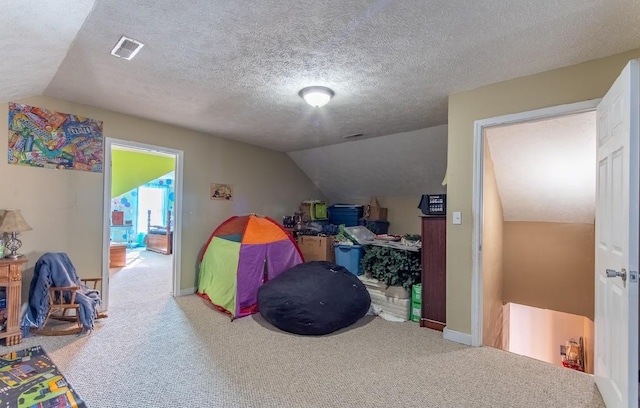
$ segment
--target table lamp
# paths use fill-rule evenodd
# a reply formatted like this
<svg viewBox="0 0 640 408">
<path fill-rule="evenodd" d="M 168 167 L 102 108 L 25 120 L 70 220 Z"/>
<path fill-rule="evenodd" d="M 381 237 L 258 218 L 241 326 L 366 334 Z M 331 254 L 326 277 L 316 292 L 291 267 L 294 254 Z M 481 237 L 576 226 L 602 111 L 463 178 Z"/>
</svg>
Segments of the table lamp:
<svg viewBox="0 0 640 408">
<path fill-rule="evenodd" d="M 0 233 L 5 233 L 9 234 L 9 238 L 4 247 L 11 252 L 4 257 L 11 259 L 16 259 L 21 256 L 17 254 L 17 250 L 22 246 L 22 242 L 17 237 L 17 233 L 28 231 L 32 229 L 23 218 L 20 210 L 5 210 L 4 216 L 0 222 Z"/>
</svg>

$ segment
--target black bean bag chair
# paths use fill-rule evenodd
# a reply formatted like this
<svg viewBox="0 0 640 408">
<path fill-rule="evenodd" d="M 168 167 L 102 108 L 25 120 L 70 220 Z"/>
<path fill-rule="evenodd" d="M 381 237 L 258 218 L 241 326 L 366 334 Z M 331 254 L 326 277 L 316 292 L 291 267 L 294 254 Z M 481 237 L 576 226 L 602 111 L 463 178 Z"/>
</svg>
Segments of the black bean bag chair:
<svg viewBox="0 0 640 408">
<path fill-rule="evenodd" d="M 300 264 L 285 271 L 259 288 L 257 296 L 259 310 L 264 319 L 276 327 L 287 332 L 304 335 L 324 335 L 352 325 L 368 312 L 371 300 L 365 285 L 354 275 L 345 268 L 325 261 L 314 261 Z"/>
</svg>

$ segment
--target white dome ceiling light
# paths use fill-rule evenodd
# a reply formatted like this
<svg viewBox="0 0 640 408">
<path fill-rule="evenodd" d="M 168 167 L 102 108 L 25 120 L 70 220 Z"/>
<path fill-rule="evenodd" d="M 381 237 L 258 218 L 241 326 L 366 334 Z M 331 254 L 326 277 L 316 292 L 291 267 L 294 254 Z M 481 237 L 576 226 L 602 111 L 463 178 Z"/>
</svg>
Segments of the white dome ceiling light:
<svg viewBox="0 0 640 408">
<path fill-rule="evenodd" d="M 299 91 L 299 95 L 310 105 L 314 107 L 321 107 L 327 104 L 334 95 L 334 92 L 329 88 L 321 86 L 309 86 L 311 87 L 306 87 Z"/>
</svg>

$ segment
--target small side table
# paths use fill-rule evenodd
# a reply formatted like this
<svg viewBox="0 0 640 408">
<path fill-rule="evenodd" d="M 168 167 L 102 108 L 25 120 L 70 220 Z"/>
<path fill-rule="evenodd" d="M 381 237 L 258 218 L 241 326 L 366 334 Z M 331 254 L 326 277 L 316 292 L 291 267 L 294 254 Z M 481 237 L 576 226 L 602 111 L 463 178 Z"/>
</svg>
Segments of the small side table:
<svg viewBox="0 0 640 408">
<path fill-rule="evenodd" d="M 125 234 L 126 234 L 126 247 L 129 248 L 133 248 L 133 236 L 132 238 L 133 225 L 129 224 L 125 224 L 121 225 L 110 225 L 112 232 L 113 230 L 117 231 L 119 230 Z"/>
<path fill-rule="evenodd" d="M 27 258 L 23 256 L 17 259 L 0 258 L 0 290 L 4 288 L 4 302 L 6 302 L 6 307 L 5 311 L 6 321 L 4 325 L 4 329 L 0 332 L 0 339 L 5 339 L 5 346 L 11 346 L 19 344 L 22 339 L 19 318 L 21 306 L 21 292 L 23 265 L 27 262 Z"/>
<path fill-rule="evenodd" d="M 126 244 L 122 243 L 110 242 L 109 259 L 109 268 L 124 267 L 126 266 L 126 251 L 127 247 Z"/>
</svg>

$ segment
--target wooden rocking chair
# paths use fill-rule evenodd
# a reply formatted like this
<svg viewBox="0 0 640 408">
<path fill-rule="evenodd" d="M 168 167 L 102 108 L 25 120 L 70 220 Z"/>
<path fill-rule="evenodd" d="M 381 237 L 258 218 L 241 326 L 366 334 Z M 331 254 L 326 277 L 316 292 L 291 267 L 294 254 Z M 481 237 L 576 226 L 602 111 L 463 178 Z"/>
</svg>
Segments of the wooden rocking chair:
<svg viewBox="0 0 640 408">
<path fill-rule="evenodd" d="M 50 336 L 57 336 L 82 333 L 83 328 L 80 320 L 79 311 L 80 306 L 76 301 L 76 292 L 82 288 L 78 286 L 52 287 L 48 287 L 48 310 L 42 327 L 39 329 L 32 328 L 31 331 L 36 334 Z M 81 280 L 86 286 L 92 285 L 91 289 L 97 289 L 98 283 L 102 284 L 102 278 L 81 278 Z M 58 323 L 55 326 L 60 328 L 48 327 L 49 319 L 52 319 L 75 323 L 72 325 Z M 106 313 L 100 311 L 95 319 L 106 318 Z M 68 314 L 66 313 L 73 311 L 73 313 Z"/>
</svg>

